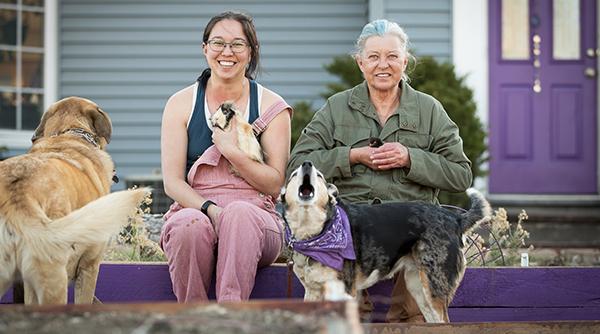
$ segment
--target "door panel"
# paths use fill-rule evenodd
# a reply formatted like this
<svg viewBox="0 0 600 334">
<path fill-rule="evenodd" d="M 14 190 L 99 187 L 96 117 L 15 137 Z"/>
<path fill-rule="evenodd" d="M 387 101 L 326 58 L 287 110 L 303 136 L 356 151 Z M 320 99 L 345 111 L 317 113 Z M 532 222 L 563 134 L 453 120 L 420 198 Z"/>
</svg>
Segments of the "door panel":
<svg viewBox="0 0 600 334">
<path fill-rule="evenodd" d="M 551 94 L 552 101 L 551 118 L 552 127 L 551 146 L 551 157 L 555 160 L 577 160 L 582 158 L 582 154 L 581 149 L 582 145 L 583 121 L 581 109 L 581 104 L 582 90 L 580 86 L 566 86 L 564 87 L 553 87 Z"/>
<path fill-rule="evenodd" d="M 490 28 L 490 193 L 531 194 L 597 194 L 597 101 L 596 6 L 596 0 L 491 0 L 489 8 Z M 526 34 L 527 43 L 523 42 L 525 36 L 503 36 L 503 34 Z M 529 18 L 528 26 L 523 26 L 523 12 Z M 518 24 L 519 28 L 506 28 L 507 24 Z M 525 44 L 530 50 L 523 50 Z"/>
<path fill-rule="evenodd" d="M 520 85 L 522 86 L 508 86 L 502 87 L 502 94 L 501 105 L 502 129 L 505 131 L 502 136 L 503 140 L 503 149 L 502 156 L 506 159 L 530 159 L 532 156 L 532 141 L 530 136 L 532 132 L 531 111 L 531 97 L 529 91 L 532 89 L 528 86 Z"/>
</svg>

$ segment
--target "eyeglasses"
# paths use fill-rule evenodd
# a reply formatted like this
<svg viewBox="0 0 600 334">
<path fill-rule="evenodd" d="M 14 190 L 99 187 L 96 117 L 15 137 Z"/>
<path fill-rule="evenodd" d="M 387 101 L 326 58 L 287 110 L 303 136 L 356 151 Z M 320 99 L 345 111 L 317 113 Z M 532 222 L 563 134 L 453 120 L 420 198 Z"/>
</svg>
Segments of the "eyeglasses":
<svg viewBox="0 0 600 334">
<path fill-rule="evenodd" d="M 236 40 L 232 42 L 228 43 L 227 44 L 224 40 L 218 39 L 213 39 L 208 41 L 207 42 L 207 43 L 212 51 L 218 52 L 222 52 L 225 48 L 225 46 L 229 46 L 232 52 L 236 53 L 240 53 L 245 51 L 248 46 L 248 45 L 245 41 L 241 40 Z"/>
</svg>

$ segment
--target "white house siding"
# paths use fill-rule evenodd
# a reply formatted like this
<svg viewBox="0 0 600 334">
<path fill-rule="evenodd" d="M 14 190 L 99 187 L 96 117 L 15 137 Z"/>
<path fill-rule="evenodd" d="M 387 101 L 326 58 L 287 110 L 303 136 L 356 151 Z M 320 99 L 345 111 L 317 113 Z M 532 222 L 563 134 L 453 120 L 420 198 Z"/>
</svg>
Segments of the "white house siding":
<svg viewBox="0 0 600 334">
<path fill-rule="evenodd" d="M 402 27 L 408 35 L 411 41 L 413 53 L 418 57 L 428 55 L 435 57 L 438 61 L 452 61 L 452 0 L 380 0 L 382 8 L 381 11 L 386 19 L 397 22 Z"/>
</svg>

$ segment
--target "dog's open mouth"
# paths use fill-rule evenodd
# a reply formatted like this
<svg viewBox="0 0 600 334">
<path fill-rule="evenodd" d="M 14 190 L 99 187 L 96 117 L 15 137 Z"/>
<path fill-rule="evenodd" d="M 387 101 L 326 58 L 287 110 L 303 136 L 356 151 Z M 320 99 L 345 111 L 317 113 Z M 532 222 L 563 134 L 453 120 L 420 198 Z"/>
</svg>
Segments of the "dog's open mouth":
<svg viewBox="0 0 600 334">
<path fill-rule="evenodd" d="M 302 183 L 299 188 L 298 191 L 298 195 L 301 200 L 306 201 L 311 200 L 314 196 L 314 188 L 311 183 L 310 179 L 311 175 L 309 174 L 304 174 L 302 179 Z"/>
</svg>

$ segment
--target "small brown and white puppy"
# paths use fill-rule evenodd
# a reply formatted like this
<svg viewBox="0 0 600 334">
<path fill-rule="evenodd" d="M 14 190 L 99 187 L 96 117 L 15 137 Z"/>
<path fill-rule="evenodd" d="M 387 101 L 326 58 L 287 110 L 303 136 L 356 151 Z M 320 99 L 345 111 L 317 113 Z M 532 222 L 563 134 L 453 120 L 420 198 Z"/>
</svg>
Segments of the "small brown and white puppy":
<svg viewBox="0 0 600 334">
<path fill-rule="evenodd" d="M 249 158 L 260 163 L 264 163 L 264 158 L 262 149 L 253 131 L 252 127 L 245 119 L 241 117 L 239 112 L 232 101 L 225 101 L 211 117 L 211 125 L 227 132 L 233 123 L 235 125 L 235 129 L 231 129 L 236 132 L 238 145 L 239 149 L 245 153 L 246 153 Z M 231 121 L 235 118 L 235 122 Z"/>
<path fill-rule="evenodd" d="M 432 204 L 417 202 L 370 204 L 351 204 L 337 199 L 337 189 L 326 181 L 323 176 L 310 161 L 306 161 L 292 173 L 282 194 L 286 227 L 286 238 L 293 251 L 294 271 L 304 286 L 306 300 L 321 300 L 337 286 L 343 286 L 347 295 L 355 297 L 360 296 L 359 291 L 367 288 L 384 279 L 391 279 L 396 273 L 403 271 L 402 277 L 406 282 L 407 289 L 416 302 L 427 322 L 448 322 L 448 306 L 463 276 L 466 266 L 463 251 L 463 234 L 491 216 L 491 208 L 481 193 L 474 189 L 467 190 L 472 206 L 467 212 L 460 214 Z M 355 258 L 343 257 L 340 271 L 324 263 L 322 253 L 315 255 L 312 247 L 321 235 L 328 235 L 327 241 L 344 239 L 325 234 L 324 230 L 336 225 L 329 220 L 339 214 L 340 208 L 348 217 Z"/>
<path fill-rule="evenodd" d="M 128 217 L 133 214 L 148 194 L 148 189 L 140 189 L 109 194 L 113 175 L 114 164 L 104 149 L 110 140 L 112 130 L 109 116 L 92 101 L 77 97 L 69 97 L 54 103 L 43 116 L 32 140 L 33 144 L 29 152 L 0 162 L 0 294 L 4 293 L 13 282 L 23 281 L 26 304 L 65 304 L 67 300 L 67 288 L 69 280 L 75 280 L 75 303 L 92 303 L 100 264 L 109 238 L 128 222 Z"/>
</svg>

